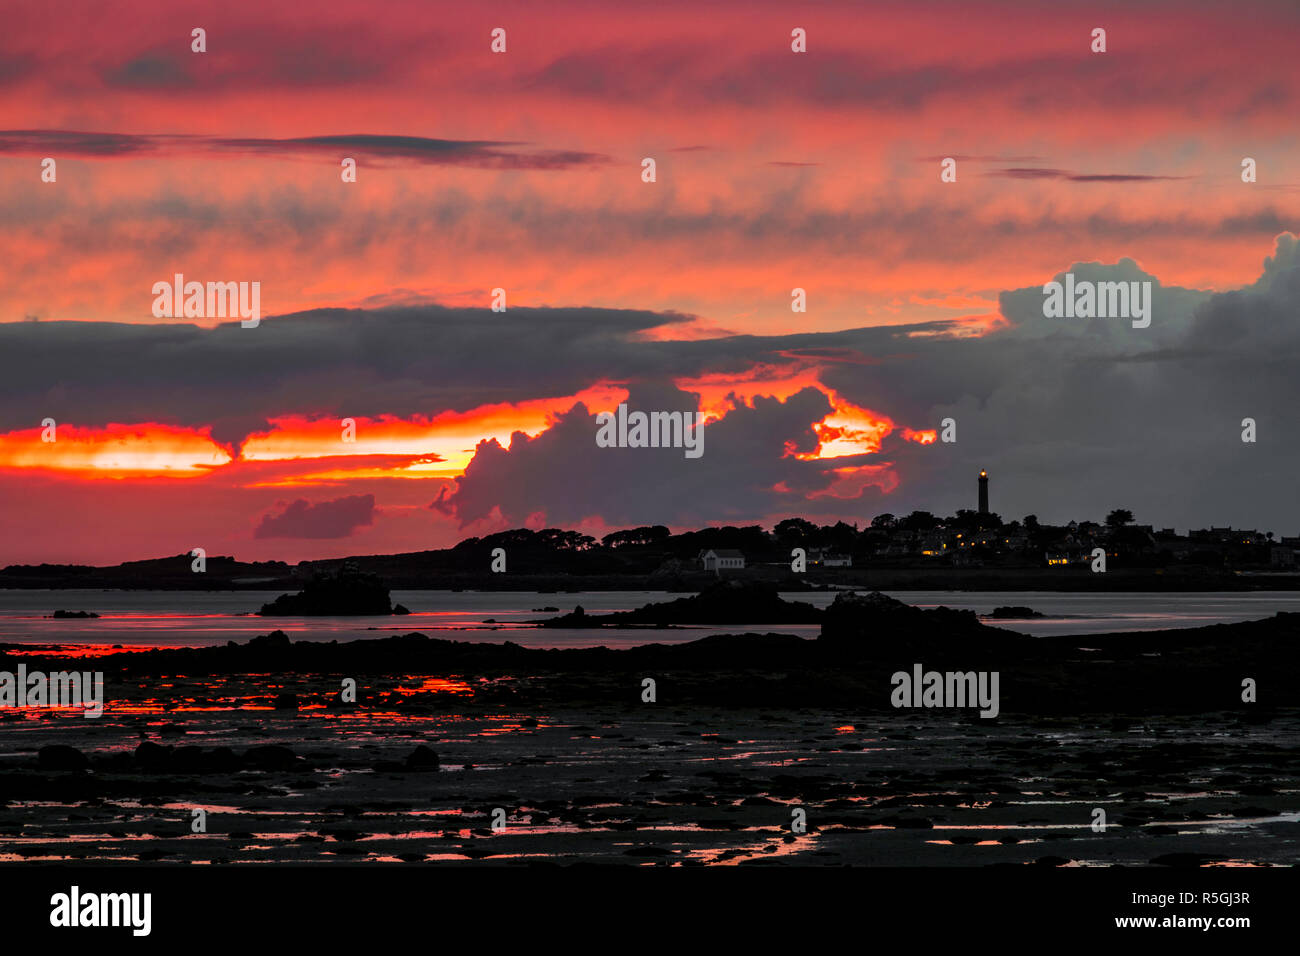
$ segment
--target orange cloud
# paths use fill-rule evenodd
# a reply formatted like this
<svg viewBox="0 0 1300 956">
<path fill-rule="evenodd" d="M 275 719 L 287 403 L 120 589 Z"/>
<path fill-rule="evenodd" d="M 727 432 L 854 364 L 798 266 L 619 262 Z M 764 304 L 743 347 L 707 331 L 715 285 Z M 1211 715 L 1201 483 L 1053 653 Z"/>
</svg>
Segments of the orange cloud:
<svg viewBox="0 0 1300 956">
<path fill-rule="evenodd" d="M 328 457 L 340 463 L 320 472 L 295 475 L 281 483 L 294 484 L 362 478 L 405 478 L 454 477 L 462 474 L 472 458 L 478 441 L 495 439 L 507 448 L 515 431 L 534 436 L 549 427 L 556 416 L 582 401 L 591 412 L 612 411 L 628 396 L 625 387 L 600 384 L 567 397 L 480 406 L 465 412 L 447 412 L 427 419 L 355 418 L 355 441 L 345 442 L 342 420 L 335 418 L 310 420 L 293 415 L 272 420 L 273 429 L 246 439 L 240 454 L 246 461 L 279 461 Z M 407 462 L 376 465 L 360 460 L 356 469 L 345 466 L 348 458 L 364 459 L 370 456 L 411 456 Z"/>
<path fill-rule="evenodd" d="M 721 418 L 739 401 L 749 404 L 758 396 L 773 397 L 783 401 L 805 388 L 812 387 L 824 393 L 832 406 L 832 412 L 812 426 L 819 440 L 817 448 L 810 452 L 800 452 L 787 445 L 787 455 L 802 460 L 818 460 L 878 453 L 883 439 L 898 427 L 887 415 L 853 404 L 820 381 L 821 366 L 815 365 L 804 366 L 797 358 L 787 366 L 767 365 L 757 366 L 742 375 L 713 374 L 695 378 L 682 378 L 675 381 L 677 388 L 700 394 L 700 407 L 709 421 Z M 923 444 L 934 442 L 936 432 L 919 432 L 908 428 L 903 430 L 903 438 Z"/>
<path fill-rule="evenodd" d="M 57 425 L 53 431 L 54 441 L 43 441 L 44 428 L 11 432 L 0 437 L 0 469 L 33 469 L 77 473 L 86 478 L 199 477 L 232 461 L 230 455 L 209 437 L 206 428 L 198 430 L 151 423 L 133 425 L 111 424 L 103 428 L 81 428 L 71 425 Z"/>
</svg>

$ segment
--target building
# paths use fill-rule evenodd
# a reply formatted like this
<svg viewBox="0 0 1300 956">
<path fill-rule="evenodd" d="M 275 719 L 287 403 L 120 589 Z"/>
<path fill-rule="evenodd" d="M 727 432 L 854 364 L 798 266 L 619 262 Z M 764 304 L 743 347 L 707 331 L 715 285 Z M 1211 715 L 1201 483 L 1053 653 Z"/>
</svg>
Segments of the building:
<svg viewBox="0 0 1300 956">
<path fill-rule="evenodd" d="M 745 568 L 745 560 L 743 555 L 740 551 L 732 549 L 711 549 L 699 552 L 698 559 L 704 570 L 717 573 L 723 570 L 738 570 Z"/>
<path fill-rule="evenodd" d="M 979 475 L 978 484 L 978 513 L 986 516 L 989 512 L 988 491 L 988 478 L 985 470 L 981 470 Z"/>
<path fill-rule="evenodd" d="M 811 565 L 825 567 L 852 567 L 852 556 L 837 553 L 827 549 L 812 549 L 807 556 Z"/>
</svg>

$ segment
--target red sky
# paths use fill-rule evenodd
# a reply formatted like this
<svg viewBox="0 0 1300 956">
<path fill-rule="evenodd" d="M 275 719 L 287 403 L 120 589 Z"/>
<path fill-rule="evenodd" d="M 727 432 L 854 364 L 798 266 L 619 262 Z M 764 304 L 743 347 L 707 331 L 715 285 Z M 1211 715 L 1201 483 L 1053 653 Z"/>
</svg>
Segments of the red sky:
<svg viewBox="0 0 1300 956">
<path fill-rule="evenodd" d="M 629 336 L 644 343 L 740 336 L 782 337 L 942 321 L 976 336 L 1004 327 L 1000 293 L 1040 285 L 1074 263 L 1132 260 L 1166 286 L 1221 293 L 1255 282 L 1278 234 L 1295 229 L 1300 208 L 1297 47 L 1300 10 L 1294 4 L 1126 3 L 709 3 L 496 3 L 492 4 L 232 2 L 201 10 L 132 1 L 27 6 L 6 12 L 0 55 L 0 322 L 49 325 L 53 350 L 83 322 L 185 325 L 151 315 L 152 285 L 179 272 L 194 280 L 259 280 L 265 319 L 317 309 L 436 305 L 487 312 L 492 288 L 505 288 L 510 308 L 637 310 L 666 316 Z M 176 385 L 150 365 L 121 371 L 123 386 L 158 376 L 151 400 L 113 418 L 100 403 L 64 410 L 74 384 L 50 380 L 43 391 L 59 424 L 57 443 L 41 443 L 40 400 L 0 423 L 0 562 L 107 562 L 190 550 L 284 559 L 441 546 L 521 518 L 517 509 L 474 520 L 428 506 L 463 473 L 479 441 L 541 434 L 580 400 L 590 413 L 614 407 L 638 381 L 635 363 L 601 375 L 599 362 L 561 386 L 512 389 L 516 374 L 419 403 L 368 384 L 356 443 L 339 442 L 347 401 L 305 400 L 286 379 L 232 444 L 223 437 L 227 410 L 174 407 Z M 907 470 L 879 444 L 936 428 L 932 405 L 864 404 L 830 382 L 823 359 L 773 348 L 763 360 L 722 361 L 656 379 L 700 396 L 699 407 L 719 420 L 758 395 L 786 400 L 808 386 L 824 392 L 832 412 L 807 423 L 817 438 L 794 457 L 828 462 L 821 484 L 793 494 L 790 509 L 860 520 L 888 507 L 854 500 L 865 485 L 886 496 L 908 486 Z M 373 496 L 329 537 L 267 537 L 256 530 L 297 502 L 326 503 Z M 957 183 L 939 182 L 940 158 L 957 158 Z M 358 182 L 340 182 L 341 157 L 359 160 Z M 621 522 L 595 512 L 582 525 L 596 532 Z M 492 28 L 507 29 L 507 53 L 489 51 Z M 1258 161 L 1258 183 L 1241 182 L 1242 157 Z M 41 158 L 57 160 L 57 183 L 40 181 Z M 808 312 L 790 312 L 792 288 L 807 290 Z M 807 54 L 790 51 L 792 28 L 807 30 Z M 192 28 L 207 30 L 207 53 L 190 52 Z M 1107 52 L 1090 52 L 1094 27 L 1107 30 Z M 657 182 L 641 182 L 642 158 L 656 159 Z M 498 342 L 507 366 L 518 342 Z"/>
</svg>

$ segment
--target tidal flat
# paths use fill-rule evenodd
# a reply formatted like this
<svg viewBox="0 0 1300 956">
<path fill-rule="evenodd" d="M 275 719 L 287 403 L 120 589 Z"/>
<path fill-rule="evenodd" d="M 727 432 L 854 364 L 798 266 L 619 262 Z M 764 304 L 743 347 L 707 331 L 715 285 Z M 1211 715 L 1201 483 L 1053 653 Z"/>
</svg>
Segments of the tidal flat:
<svg viewBox="0 0 1300 956">
<path fill-rule="evenodd" d="M 170 679 L 165 689 L 146 684 L 111 702 L 98 721 L 66 713 L 11 713 L 0 725 L 6 744 L 0 760 L 0 861 L 236 863 L 423 862 L 469 865 L 584 862 L 671 865 L 1291 865 L 1300 854 L 1300 712 L 1275 713 L 1262 723 L 1236 713 L 1086 717 L 1009 715 L 993 721 L 950 711 L 869 712 L 812 707 L 762 709 L 632 702 L 574 709 L 477 703 L 458 678 L 364 681 L 361 705 L 338 705 L 335 676 L 238 676 Z M 269 693 L 294 693 L 301 709 L 275 711 Z M 205 811 L 204 832 L 195 832 L 195 810 Z M 794 825 L 797 808 L 807 814 L 804 832 Z"/>
</svg>

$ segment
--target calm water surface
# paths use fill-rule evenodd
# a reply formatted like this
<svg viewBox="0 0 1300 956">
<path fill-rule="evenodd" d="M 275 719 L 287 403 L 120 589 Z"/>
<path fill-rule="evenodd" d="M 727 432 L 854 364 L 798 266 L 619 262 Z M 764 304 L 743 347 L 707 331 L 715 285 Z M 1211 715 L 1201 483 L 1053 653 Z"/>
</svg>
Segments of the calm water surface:
<svg viewBox="0 0 1300 956">
<path fill-rule="evenodd" d="M 250 614 L 281 591 L 210 592 L 93 590 L 0 590 L 0 643 L 85 643 L 136 646 L 204 646 L 244 640 L 279 628 L 295 640 L 357 640 L 418 631 L 454 641 L 513 642 L 532 647 L 630 646 L 655 642 L 678 643 L 713 634 L 771 630 L 812 638 L 820 631 L 817 625 L 771 625 L 759 620 L 731 626 L 613 631 L 537 629 L 519 625 L 555 614 L 534 609 L 553 607 L 567 613 L 580 603 L 590 613 L 630 610 L 648 603 L 675 599 L 686 595 L 644 591 L 560 593 L 393 590 L 392 599 L 413 611 L 403 617 L 260 617 Z M 1001 605 L 1024 605 L 1048 615 L 1044 619 L 998 622 L 998 626 L 1041 637 L 1199 626 L 1265 618 L 1279 611 L 1300 612 L 1300 592 L 1241 592 L 1078 594 L 1054 592 L 996 592 L 899 591 L 891 596 L 920 607 L 946 606 L 986 613 Z M 45 617 L 57 609 L 94 611 L 102 617 L 88 620 L 52 620 Z M 833 593 L 787 593 L 783 597 L 825 607 L 833 600 Z"/>
</svg>

